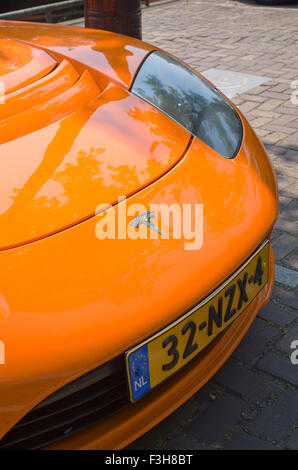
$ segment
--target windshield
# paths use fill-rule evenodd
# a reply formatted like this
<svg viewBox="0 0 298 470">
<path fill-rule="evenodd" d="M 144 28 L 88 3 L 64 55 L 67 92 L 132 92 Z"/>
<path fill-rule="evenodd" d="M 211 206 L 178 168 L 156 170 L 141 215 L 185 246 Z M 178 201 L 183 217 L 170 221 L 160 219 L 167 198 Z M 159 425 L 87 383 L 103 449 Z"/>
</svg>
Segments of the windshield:
<svg viewBox="0 0 298 470">
<path fill-rule="evenodd" d="M 141 67 L 134 81 L 131 92 L 152 104 L 177 122 L 187 130 L 225 158 L 232 158 L 238 153 L 242 138 L 242 126 L 239 116 L 229 102 L 215 89 L 211 85 L 182 63 L 162 52 L 156 51 L 149 55 Z"/>
</svg>

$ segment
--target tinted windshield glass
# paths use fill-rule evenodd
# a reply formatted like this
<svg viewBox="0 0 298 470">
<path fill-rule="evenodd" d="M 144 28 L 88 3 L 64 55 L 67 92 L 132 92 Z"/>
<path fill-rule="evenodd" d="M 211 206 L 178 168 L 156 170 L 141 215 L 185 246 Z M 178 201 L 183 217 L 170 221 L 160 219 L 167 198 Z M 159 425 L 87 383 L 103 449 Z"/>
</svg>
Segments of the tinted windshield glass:
<svg viewBox="0 0 298 470">
<path fill-rule="evenodd" d="M 227 158 L 233 158 L 238 151 L 242 138 L 242 127 L 240 119 L 232 106 L 225 100 L 221 94 L 189 68 L 163 52 L 155 51 L 148 56 L 137 74 L 131 90 L 135 94 L 154 105 L 169 116 L 194 135 L 220 154 Z"/>
</svg>

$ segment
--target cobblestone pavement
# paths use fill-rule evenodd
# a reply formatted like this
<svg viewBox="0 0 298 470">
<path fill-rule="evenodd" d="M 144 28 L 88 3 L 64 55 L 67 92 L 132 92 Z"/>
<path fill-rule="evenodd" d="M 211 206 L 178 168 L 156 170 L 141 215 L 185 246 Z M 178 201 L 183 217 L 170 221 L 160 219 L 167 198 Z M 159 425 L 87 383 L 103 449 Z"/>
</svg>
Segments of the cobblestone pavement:
<svg viewBox="0 0 298 470">
<path fill-rule="evenodd" d="M 143 10 L 143 39 L 172 53 L 184 60 L 201 72 L 214 68 L 268 77 L 272 79 L 232 99 L 244 113 L 265 145 L 278 175 L 280 195 L 280 214 L 273 233 L 273 246 L 278 267 L 275 288 L 270 304 L 262 309 L 237 350 L 211 381 L 185 404 L 168 418 L 133 444 L 129 449 L 298 449 L 298 366 L 290 363 L 290 345 L 293 340 L 298 340 L 298 300 L 297 287 L 298 253 L 297 247 L 298 181 L 298 96 L 295 92 L 293 81 L 298 80 L 298 7 L 263 7 L 251 1 L 219 0 L 179 0 L 175 2 L 151 7 Z"/>
</svg>

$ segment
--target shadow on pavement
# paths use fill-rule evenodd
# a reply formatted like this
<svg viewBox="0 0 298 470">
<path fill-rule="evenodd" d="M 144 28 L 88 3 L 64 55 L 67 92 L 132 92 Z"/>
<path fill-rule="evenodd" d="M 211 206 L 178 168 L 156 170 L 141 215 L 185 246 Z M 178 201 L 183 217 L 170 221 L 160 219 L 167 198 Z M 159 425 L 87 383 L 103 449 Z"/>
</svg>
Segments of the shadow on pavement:
<svg viewBox="0 0 298 470">
<path fill-rule="evenodd" d="M 267 6 L 269 7 L 271 6 L 283 8 L 284 7 L 289 8 L 297 8 L 298 10 L 298 0 L 277 0 L 272 2 L 272 5 L 268 0 L 268 4 L 265 0 L 263 0 L 263 3 L 260 3 L 255 0 L 233 0 L 236 2 L 252 6 L 261 7 Z"/>
</svg>

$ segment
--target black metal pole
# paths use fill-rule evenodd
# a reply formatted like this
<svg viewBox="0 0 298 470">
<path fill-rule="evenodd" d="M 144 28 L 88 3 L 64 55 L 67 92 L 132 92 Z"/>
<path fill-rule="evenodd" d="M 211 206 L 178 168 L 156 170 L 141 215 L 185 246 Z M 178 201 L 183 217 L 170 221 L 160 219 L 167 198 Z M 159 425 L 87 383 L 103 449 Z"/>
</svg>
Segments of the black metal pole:
<svg viewBox="0 0 298 470">
<path fill-rule="evenodd" d="M 85 26 L 92 28 L 102 29 L 131 36 L 136 38 L 141 39 L 141 5 L 140 0 L 85 0 Z"/>
</svg>

